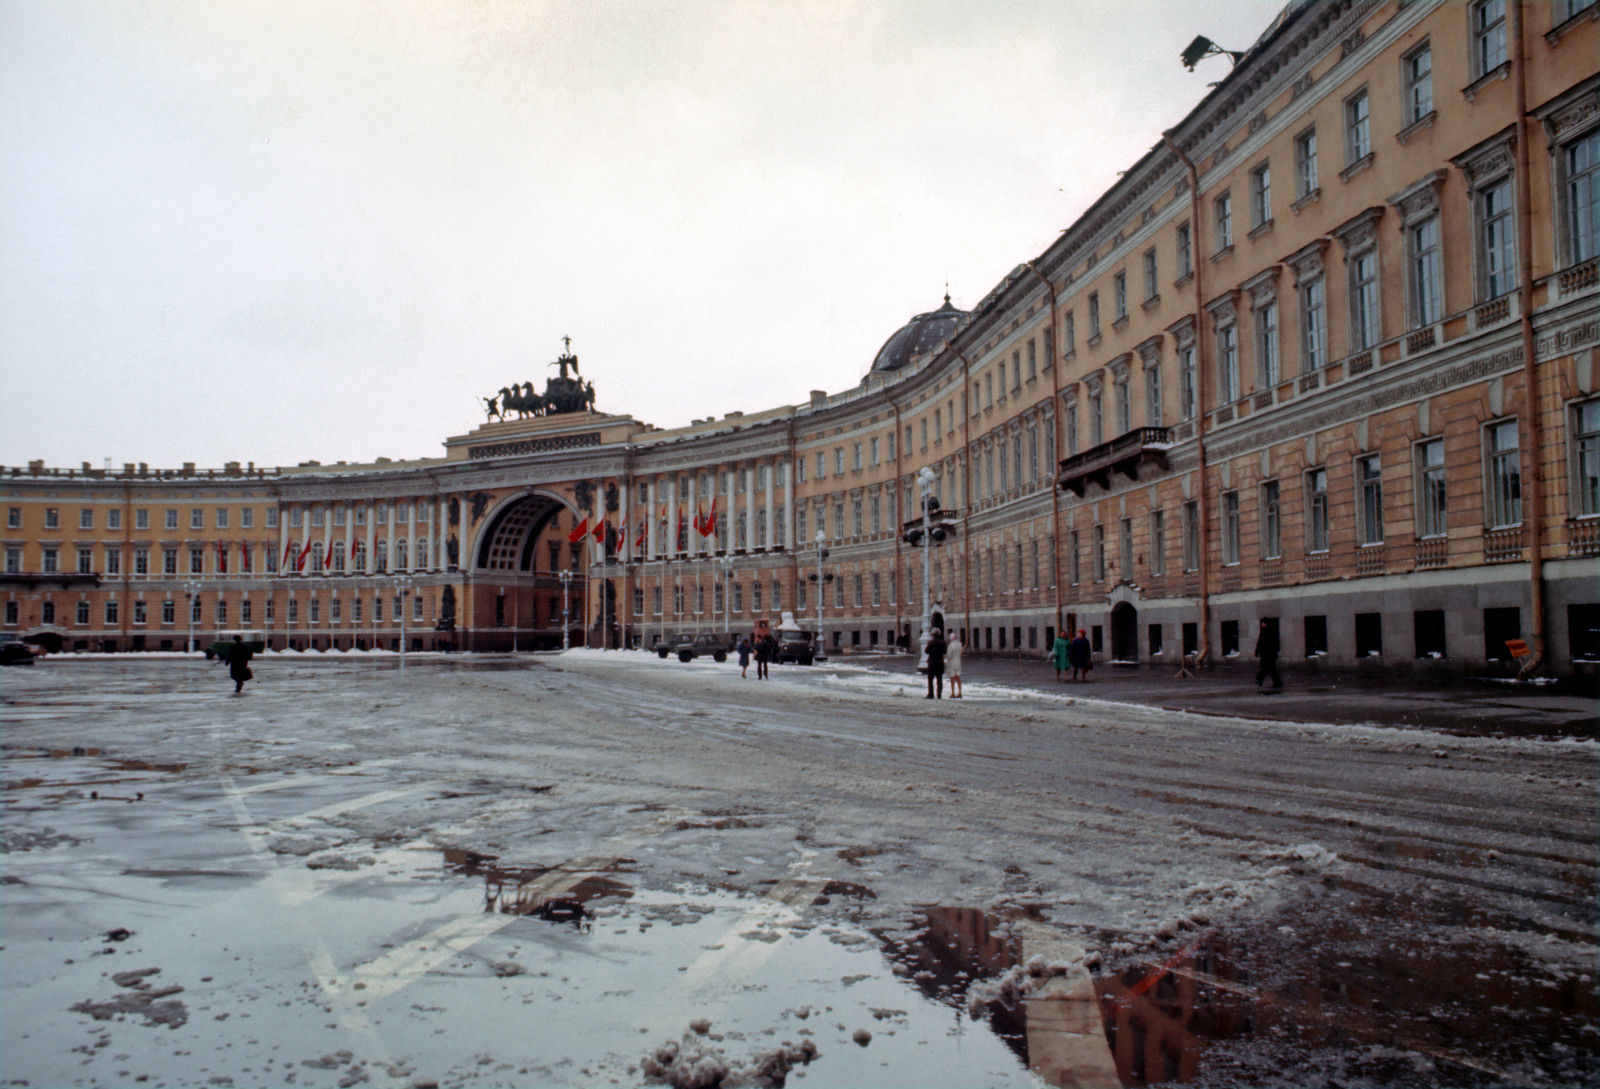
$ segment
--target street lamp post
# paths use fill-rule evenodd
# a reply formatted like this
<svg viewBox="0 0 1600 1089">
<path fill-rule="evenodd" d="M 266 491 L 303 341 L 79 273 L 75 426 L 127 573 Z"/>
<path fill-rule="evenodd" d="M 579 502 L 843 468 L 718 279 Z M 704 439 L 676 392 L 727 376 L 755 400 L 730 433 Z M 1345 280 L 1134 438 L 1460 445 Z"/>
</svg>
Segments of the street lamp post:
<svg viewBox="0 0 1600 1089">
<path fill-rule="evenodd" d="M 570 583 L 573 576 L 571 570 L 564 568 L 557 574 L 563 586 L 563 610 L 562 614 L 563 626 L 563 634 L 562 647 L 563 651 L 569 649 L 570 626 L 569 621 L 570 597 Z"/>
<path fill-rule="evenodd" d="M 731 634 L 731 584 L 734 561 L 732 556 L 721 556 L 718 561 L 721 572 L 724 603 L 725 635 Z"/>
<path fill-rule="evenodd" d="M 817 548 L 817 573 L 811 576 L 811 580 L 816 584 L 817 596 L 817 623 L 816 646 L 814 650 L 814 657 L 826 657 L 824 638 L 824 628 L 825 588 L 827 583 L 833 581 L 833 574 L 823 574 L 823 562 L 829 557 L 829 550 L 825 547 L 826 533 L 819 528 L 814 538 Z"/>
<path fill-rule="evenodd" d="M 931 515 L 934 505 L 931 501 L 935 475 L 931 469 L 925 466 L 918 472 L 923 516 L 923 569 L 921 634 L 919 640 L 919 670 L 925 670 L 927 665 L 927 648 L 931 635 L 931 555 L 933 543 Z"/>
<path fill-rule="evenodd" d="M 407 608 L 409 604 L 410 590 L 414 583 L 411 576 L 402 574 L 395 578 L 395 583 L 401 632 L 400 646 L 401 664 L 404 668 L 408 646 L 407 623 Z"/>
<path fill-rule="evenodd" d="M 195 607 L 203 584 L 197 579 L 190 579 L 185 581 L 183 585 L 188 597 L 189 625 L 188 652 L 193 653 L 195 649 Z"/>
</svg>

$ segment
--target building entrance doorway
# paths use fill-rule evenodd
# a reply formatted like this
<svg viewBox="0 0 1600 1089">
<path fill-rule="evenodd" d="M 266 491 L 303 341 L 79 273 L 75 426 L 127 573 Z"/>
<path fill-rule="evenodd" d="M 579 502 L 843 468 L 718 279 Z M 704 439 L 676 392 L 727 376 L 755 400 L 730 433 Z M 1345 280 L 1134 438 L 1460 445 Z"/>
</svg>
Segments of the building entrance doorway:
<svg viewBox="0 0 1600 1089">
<path fill-rule="evenodd" d="M 1138 657 L 1137 611 L 1134 606 L 1126 602 L 1120 602 L 1111 609 L 1111 649 L 1113 661 L 1136 661 Z"/>
</svg>

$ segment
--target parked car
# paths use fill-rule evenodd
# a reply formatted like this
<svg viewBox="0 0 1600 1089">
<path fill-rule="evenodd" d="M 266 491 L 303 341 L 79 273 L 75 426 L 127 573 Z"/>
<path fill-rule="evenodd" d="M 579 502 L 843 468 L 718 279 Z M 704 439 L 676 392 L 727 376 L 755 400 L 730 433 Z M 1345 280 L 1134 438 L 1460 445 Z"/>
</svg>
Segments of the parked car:
<svg viewBox="0 0 1600 1089">
<path fill-rule="evenodd" d="M 678 634 L 663 633 L 657 636 L 652 646 L 652 650 L 662 659 L 667 658 L 686 637 Z"/>
<path fill-rule="evenodd" d="M 732 634 L 716 633 L 708 633 L 683 637 L 675 649 L 679 660 L 686 663 L 700 656 L 710 656 L 718 663 L 725 662 L 729 655 L 737 648 L 738 636 Z"/>
<path fill-rule="evenodd" d="M 790 629 L 779 631 L 777 663 L 795 662 L 810 666 L 815 661 L 814 633 L 810 631 Z"/>
<path fill-rule="evenodd" d="M 263 632 L 248 630 L 231 630 L 219 632 L 214 640 L 205 650 L 206 659 L 225 659 L 229 649 L 233 643 L 235 635 L 240 636 L 245 646 L 255 654 L 262 654 L 267 647 Z"/>
<path fill-rule="evenodd" d="M 16 633 L 0 633 L 0 665 L 34 665 L 35 657 L 33 649 Z"/>
</svg>

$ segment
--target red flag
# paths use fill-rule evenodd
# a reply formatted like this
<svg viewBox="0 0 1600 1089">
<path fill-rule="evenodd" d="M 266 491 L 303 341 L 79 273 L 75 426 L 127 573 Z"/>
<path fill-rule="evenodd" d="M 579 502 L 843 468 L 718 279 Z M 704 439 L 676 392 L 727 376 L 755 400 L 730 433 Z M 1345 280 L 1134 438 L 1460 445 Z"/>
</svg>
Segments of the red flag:
<svg viewBox="0 0 1600 1089">
<path fill-rule="evenodd" d="M 700 530 L 702 537 L 712 537 L 716 531 L 717 515 L 717 500 L 714 496 L 710 511 L 706 516 L 703 522 L 703 526 Z"/>
<path fill-rule="evenodd" d="M 281 563 L 286 568 L 292 558 L 293 542 L 286 540 L 286 543 Z"/>
<path fill-rule="evenodd" d="M 617 534 L 617 541 L 616 550 L 620 552 L 625 549 L 628 530 L 628 523 L 624 522 L 619 527 Z"/>
<path fill-rule="evenodd" d="M 608 533 L 608 527 L 604 520 L 598 520 L 592 530 L 592 535 L 595 541 L 604 546 L 606 542 Z"/>
<path fill-rule="evenodd" d="M 302 570 L 310 553 L 314 543 L 308 539 L 305 543 L 297 558 L 295 566 L 297 571 Z"/>
<path fill-rule="evenodd" d="M 568 539 L 569 543 L 576 544 L 583 540 L 589 531 L 589 520 L 587 516 L 569 533 Z"/>
<path fill-rule="evenodd" d="M 324 552 L 323 565 L 324 569 L 331 569 L 335 546 L 335 542 L 330 540 L 327 545 Z"/>
</svg>

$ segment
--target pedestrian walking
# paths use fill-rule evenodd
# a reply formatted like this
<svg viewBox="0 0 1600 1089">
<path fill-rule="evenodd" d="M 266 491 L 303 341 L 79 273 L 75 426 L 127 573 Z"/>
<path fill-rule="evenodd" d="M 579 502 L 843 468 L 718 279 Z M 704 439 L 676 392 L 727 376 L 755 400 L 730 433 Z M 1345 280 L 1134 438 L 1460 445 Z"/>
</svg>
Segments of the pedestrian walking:
<svg viewBox="0 0 1600 1089">
<path fill-rule="evenodd" d="M 950 698 L 962 698 L 962 654 L 964 646 L 958 631 L 953 631 L 948 641 L 945 662 L 945 673 L 949 677 Z"/>
<path fill-rule="evenodd" d="M 943 678 L 948 647 L 940 629 L 934 628 L 931 633 L 931 637 L 926 649 L 927 657 L 926 664 L 928 683 L 927 699 L 943 698 Z"/>
<path fill-rule="evenodd" d="M 752 654 L 752 648 L 748 637 L 741 637 L 737 650 L 742 678 L 747 677 L 747 670 Z"/>
<path fill-rule="evenodd" d="M 1051 654 L 1058 682 L 1062 680 L 1062 672 L 1070 668 L 1069 651 L 1069 643 L 1065 631 L 1058 633 L 1053 644 Z"/>
<path fill-rule="evenodd" d="M 1067 650 L 1068 661 L 1072 672 L 1071 680 L 1087 682 L 1089 672 L 1092 667 L 1092 648 L 1085 630 L 1080 629 L 1076 637 L 1069 644 Z"/>
<path fill-rule="evenodd" d="M 1260 619 L 1258 638 L 1254 653 L 1261 663 L 1254 681 L 1259 688 L 1267 677 L 1272 678 L 1274 689 L 1284 687 L 1277 668 L 1277 661 L 1280 649 L 1279 637 L 1276 628 L 1270 624 L 1267 618 Z"/>
<path fill-rule="evenodd" d="M 232 644 L 227 650 L 225 659 L 228 663 L 230 676 L 235 682 L 235 695 L 242 694 L 243 683 L 254 678 L 249 664 L 254 654 L 236 633 Z"/>
<path fill-rule="evenodd" d="M 769 679 L 768 665 L 772 659 L 775 642 L 770 634 L 756 638 L 754 651 L 758 672 L 758 679 Z"/>
</svg>

